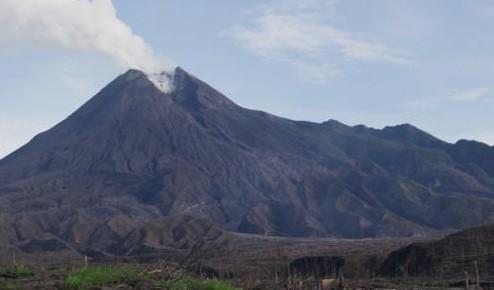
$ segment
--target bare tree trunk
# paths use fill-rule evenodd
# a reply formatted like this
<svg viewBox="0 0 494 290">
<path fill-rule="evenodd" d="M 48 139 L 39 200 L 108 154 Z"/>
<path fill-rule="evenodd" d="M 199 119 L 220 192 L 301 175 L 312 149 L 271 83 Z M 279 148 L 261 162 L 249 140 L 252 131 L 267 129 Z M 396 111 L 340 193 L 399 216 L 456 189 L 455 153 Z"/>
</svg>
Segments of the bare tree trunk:
<svg viewBox="0 0 494 290">
<path fill-rule="evenodd" d="M 474 261 L 474 265 L 476 278 L 476 285 L 477 289 L 480 289 L 479 272 L 478 269 L 478 265 L 477 261 Z"/>
</svg>

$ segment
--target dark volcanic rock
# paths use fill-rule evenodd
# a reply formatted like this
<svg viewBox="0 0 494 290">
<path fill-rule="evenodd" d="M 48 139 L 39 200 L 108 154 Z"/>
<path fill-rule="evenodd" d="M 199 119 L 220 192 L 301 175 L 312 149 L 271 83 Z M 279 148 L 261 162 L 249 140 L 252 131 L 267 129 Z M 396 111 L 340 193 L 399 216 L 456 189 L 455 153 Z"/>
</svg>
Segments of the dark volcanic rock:
<svg viewBox="0 0 494 290">
<path fill-rule="evenodd" d="M 491 271 L 494 266 L 494 225 L 489 225 L 470 229 L 446 236 L 446 237 L 435 242 L 413 244 L 395 251 L 390 254 L 383 264 L 380 271 L 380 275 L 394 277 L 415 276 L 457 279 L 464 276 L 465 271 L 469 273 L 472 280 L 477 270 L 480 278 L 492 278 Z"/>
<path fill-rule="evenodd" d="M 494 148 L 480 143 L 463 141 L 453 145 L 441 141 L 409 124 L 377 130 L 360 125 L 352 127 L 333 121 L 318 123 L 293 121 L 240 107 L 200 80 L 178 68 L 173 77 L 174 90 L 167 94 L 157 89 L 144 73 L 132 70 L 120 76 L 65 120 L 0 161 L 0 234 L 0 243 L 23 243 L 56 237 L 77 249 L 107 252 L 123 245 L 130 252 L 130 241 L 147 245 L 136 230 L 160 220 L 164 217 L 185 215 L 208 220 L 226 230 L 286 236 L 324 236 L 352 238 L 417 235 L 437 231 L 463 228 L 494 220 Z"/>
</svg>

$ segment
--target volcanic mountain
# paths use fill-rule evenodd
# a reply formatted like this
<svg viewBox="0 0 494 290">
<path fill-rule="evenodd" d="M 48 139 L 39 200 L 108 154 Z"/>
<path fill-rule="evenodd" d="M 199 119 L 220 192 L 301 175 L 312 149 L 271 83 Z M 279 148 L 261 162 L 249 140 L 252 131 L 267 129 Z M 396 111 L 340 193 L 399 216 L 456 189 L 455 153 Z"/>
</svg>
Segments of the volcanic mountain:
<svg viewBox="0 0 494 290">
<path fill-rule="evenodd" d="M 321 123 L 293 121 L 263 112 L 242 108 L 205 83 L 178 67 L 168 78 L 172 88 L 164 91 L 153 78 L 138 70 L 131 70 L 118 77 L 68 118 L 0 161 L 0 245 L 50 239 L 54 239 L 72 247 L 89 247 L 104 248 L 116 241 L 126 241 L 138 229 L 167 220 L 165 217 L 183 216 L 210 222 L 220 229 L 239 232 L 301 237 L 335 237 L 354 238 L 417 235 L 440 231 L 458 229 L 494 221 L 494 148 L 474 141 L 461 141 L 455 144 L 446 143 L 408 124 L 377 130 L 360 125 L 351 127 L 332 120 Z"/>
</svg>

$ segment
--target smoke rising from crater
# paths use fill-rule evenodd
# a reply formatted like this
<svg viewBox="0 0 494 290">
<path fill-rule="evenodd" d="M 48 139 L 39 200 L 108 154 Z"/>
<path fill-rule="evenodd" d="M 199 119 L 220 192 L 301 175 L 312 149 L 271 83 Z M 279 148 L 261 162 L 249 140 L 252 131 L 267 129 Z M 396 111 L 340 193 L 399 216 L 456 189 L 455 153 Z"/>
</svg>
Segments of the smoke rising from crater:
<svg viewBox="0 0 494 290">
<path fill-rule="evenodd" d="M 77 51 L 97 53 L 110 58 L 121 68 L 134 68 L 149 72 L 153 72 L 172 69 L 172 65 L 161 57 L 156 56 L 151 47 L 140 36 L 136 35 L 128 25 L 118 18 L 115 8 L 111 0 L 0 0 L 0 47 L 11 47 L 24 46 L 29 47 L 60 48 Z"/>
</svg>

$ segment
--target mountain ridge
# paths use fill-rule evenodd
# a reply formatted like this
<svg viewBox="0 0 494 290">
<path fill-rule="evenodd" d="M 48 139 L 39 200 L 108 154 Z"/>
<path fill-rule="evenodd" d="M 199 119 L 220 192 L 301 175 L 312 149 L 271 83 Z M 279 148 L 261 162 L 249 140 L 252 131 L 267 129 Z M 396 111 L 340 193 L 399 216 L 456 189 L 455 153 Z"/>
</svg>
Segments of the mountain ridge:
<svg viewBox="0 0 494 290">
<path fill-rule="evenodd" d="M 147 221 L 184 214 L 207 219 L 227 231 L 301 237 L 333 237 L 354 238 L 421 235 L 433 232 L 453 230 L 494 221 L 494 148 L 465 140 L 452 145 L 408 124 L 376 129 L 360 126 L 348 126 L 333 120 L 321 123 L 295 121 L 240 107 L 213 88 L 181 68 L 177 68 L 173 77 L 173 91 L 161 91 L 143 72 L 131 70 L 117 78 L 66 119 L 0 161 L 0 198 L 2 211 L 8 216 L 1 226 L 12 232 L 12 243 L 26 242 L 47 232 L 69 243 L 67 229 L 84 224 L 86 234 L 77 233 L 82 242 L 105 221 L 120 214 L 131 220 L 128 227 L 134 227 Z M 46 226 L 36 221 L 40 216 L 49 217 Z"/>
</svg>

